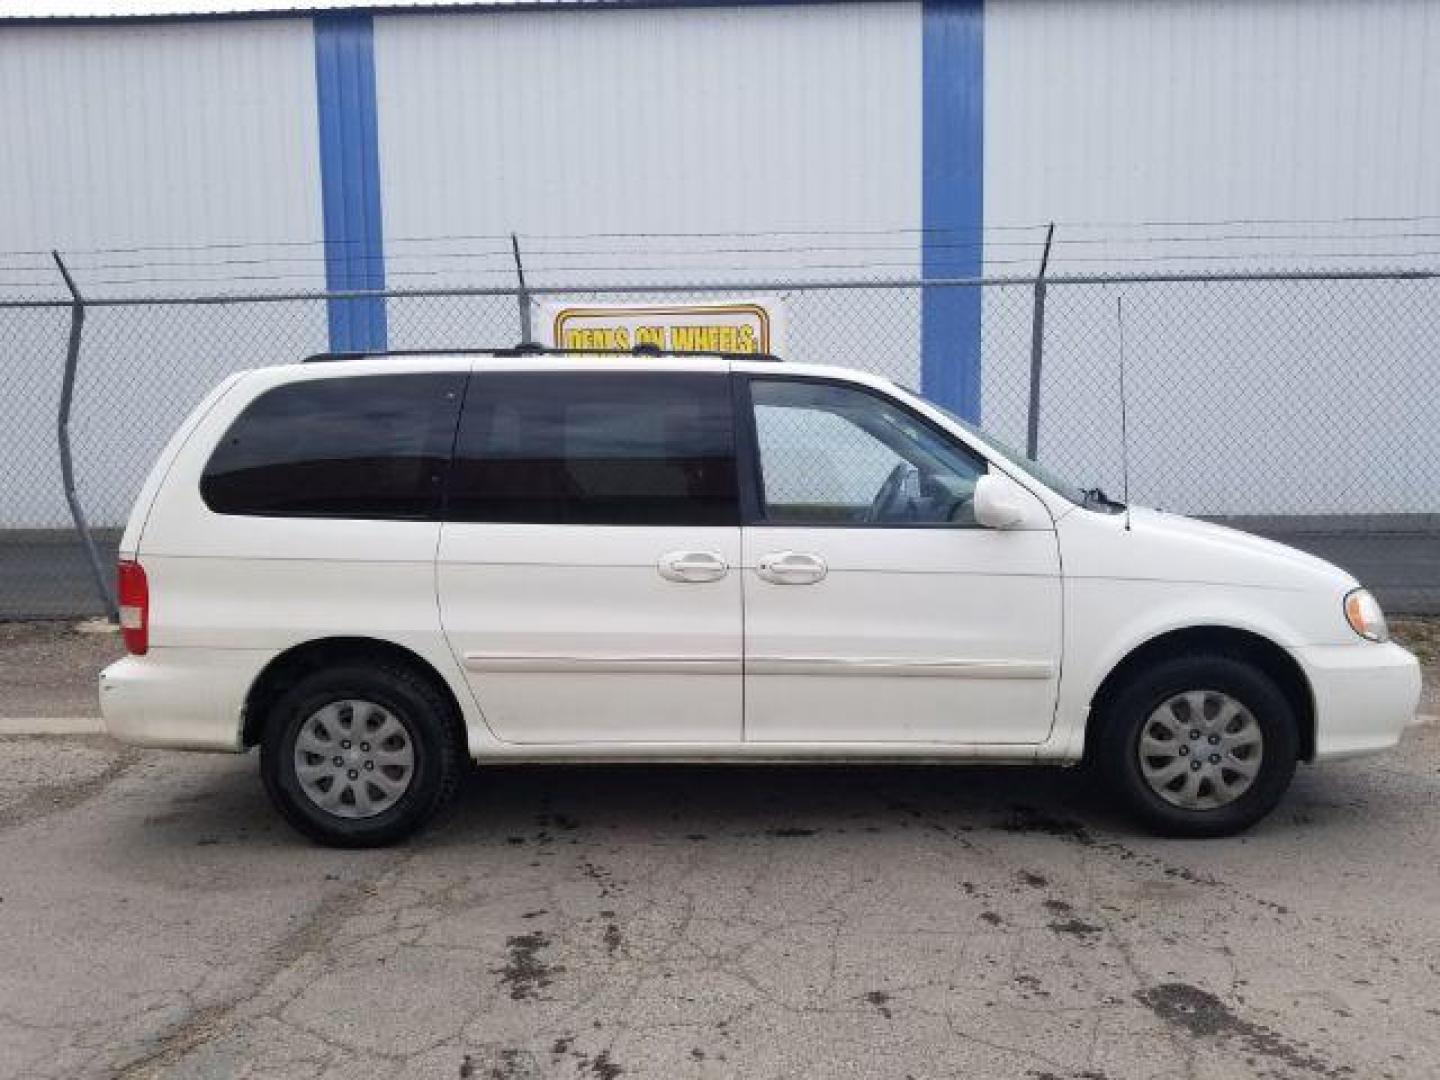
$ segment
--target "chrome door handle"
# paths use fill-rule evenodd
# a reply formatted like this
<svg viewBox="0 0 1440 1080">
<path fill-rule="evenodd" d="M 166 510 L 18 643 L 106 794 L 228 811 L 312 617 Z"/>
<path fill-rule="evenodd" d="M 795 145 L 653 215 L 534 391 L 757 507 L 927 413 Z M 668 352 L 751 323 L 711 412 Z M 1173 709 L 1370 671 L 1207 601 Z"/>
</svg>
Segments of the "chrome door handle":
<svg viewBox="0 0 1440 1080">
<path fill-rule="evenodd" d="M 658 561 L 657 568 L 661 576 L 671 581 L 689 583 L 711 582 L 723 578 L 728 572 L 729 566 L 718 554 L 701 551 L 678 551 L 664 554 Z"/>
<path fill-rule="evenodd" d="M 811 584 L 819 581 L 827 575 L 827 567 L 823 559 L 814 554 L 790 551 L 765 554 L 760 559 L 756 569 L 756 574 L 764 580 L 777 584 Z"/>
</svg>

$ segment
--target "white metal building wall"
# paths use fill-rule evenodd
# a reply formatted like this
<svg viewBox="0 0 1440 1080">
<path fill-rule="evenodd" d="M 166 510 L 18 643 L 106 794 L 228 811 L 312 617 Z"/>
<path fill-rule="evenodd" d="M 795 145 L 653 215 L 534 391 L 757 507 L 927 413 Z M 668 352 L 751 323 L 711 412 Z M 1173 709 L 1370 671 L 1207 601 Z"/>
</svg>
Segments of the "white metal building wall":
<svg viewBox="0 0 1440 1080">
<path fill-rule="evenodd" d="M 485 16 L 410 15 L 377 17 L 375 26 L 382 183 L 387 233 L 396 236 L 524 232 L 565 233 L 877 228 L 917 222 L 920 196 L 920 4 L 871 3 L 827 6 L 613 10 Z"/>
<path fill-rule="evenodd" d="M 1440 214 L 1440 67 L 1440 6 L 1429 0 L 1169 0 L 1154 4 L 1112 0 L 991 0 L 986 9 L 986 104 L 985 177 L 987 222 L 1219 222 L 1255 218 L 1332 220 L 1355 217 Z M 1085 269 L 1123 250 L 1090 247 L 1071 252 L 1061 247 L 1052 269 Z"/>
<path fill-rule="evenodd" d="M 311 239 L 320 237 L 313 47 L 309 20 L 257 20 L 220 23 L 0 28 L 0 249 L 86 251 L 97 248 Z M 324 283 L 323 268 L 309 283 Z"/>
</svg>

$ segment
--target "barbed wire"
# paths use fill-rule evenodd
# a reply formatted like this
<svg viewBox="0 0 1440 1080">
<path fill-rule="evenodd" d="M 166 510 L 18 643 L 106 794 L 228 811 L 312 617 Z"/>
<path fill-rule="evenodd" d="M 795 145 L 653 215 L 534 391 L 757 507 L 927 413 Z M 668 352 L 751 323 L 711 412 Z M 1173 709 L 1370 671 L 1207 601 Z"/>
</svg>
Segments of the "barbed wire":
<svg viewBox="0 0 1440 1080">
<path fill-rule="evenodd" d="M 1265 239 L 1369 239 L 1363 234 L 1234 234 L 1223 236 L 1104 236 L 1079 238 L 1065 235 L 1066 231 L 1099 229 L 1129 231 L 1162 228 L 1212 229 L 1257 226 L 1320 226 L 1440 223 L 1440 215 L 1376 215 L 1302 218 L 1263 217 L 1216 219 L 1161 219 L 1130 221 L 1058 220 L 1054 222 L 988 224 L 977 226 L 896 226 L 859 229 L 808 228 L 782 228 L 747 230 L 679 230 L 564 232 L 516 232 L 517 237 L 530 241 L 713 239 L 812 237 L 964 236 L 986 238 L 986 243 L 1033 247 L 1045 244 L 1043 238 L 1013 240 L 987 239 L 1015 233 L 1041 233 L 1053 224 L 1057 231 L 1056 243 L 1074 244 L 1247 241 Z M 278 238 L 66 248 L 71 256 L 188 252 L 235 251 L 265 248 L 341 248 L 373 245 L 373 238 Z M 492 242 L 508 245 L 511 233 L 446 233 L 385 236 L 386 246 L 445 242 Z M 0 249 L 0 257 L 47 258 L 49 249 Z M 1434 232 L 1378 233 L 1374 237 L 1399 238 L 1410 235 L 1433 236 Z M 496 254 L 509 254 L 508 247 L 496 249 Z"/>
<path fill-rule="evenodd" d="M 1046 225 L 995 225 L 970 228 L 795 229 L 670 232 L 527 233 L 520 250 L 526 271 L 547 286 L 583 285 L 596 275 L 621 280 L 644 274 L 665 278 L 821 274 L 884 274 L 905 270 L 916 276 L 956 278 L 1003 274 L 1017 268 L 1037 270 L 1047 240 L 1033 233 Z M 214 288 L 292 287 L 295 282 L 330 283 L 358 273 L 382 282 L 508 283 L 516 273 L 508 235 L 478 233 L 386 238 L 384 252 L 354 247 L 371 241 L 248 241 L 187 245 L 146 245 L 68 250 L 64 256 L 83 288 L 134 290 L 150 286 L 203 285 Z M 1315 219 L 1257 218 L 1183 222 L 1057 223 L 1050 258 L 1050 273 L 1101 273 L 1133 266 L 1287 268 L 1357 265 L 1405 268 L 1440 258 L 1440 229 L 1422 227 L 1440 215 Z M 49 251 L 0 253 L 0 294 L 10 300 L 23 290 L 61 291 Z M 1304 233 L 1276 227 L 1313 223 L 1324 227 Z M 1374 227 L 1345 230 L 1356 223 Z"/>
<path fill-rule="evenodd" d="M 1045 241 L 974 241 L 938 241 L 918 246 L 914 244 L 852 244 L 712 247 L 704 246 L 632 248 L 531 248 L 525 261 L 552 256 L 578 257 L 679 256 L 690 258 L 713 255 L 797 255 L 919 251 L 985 251 L 1010 248 L 1043 249 Z M 145 260 L 121 262 L 70 260 L 71 268 L 82 271 L 197 269 L 228 266 L 266 266 L 276 264 L 328 265 L 342 262 L 348 264 L 392 264 L 413 261 L 498 259 L 512 266 L 513 252 L 507 248 L 486 250 L 357 252 L 337 254 L 196 260 Z M 1303 236 L 1281 234 L 1147 237 L 1132 241 L 1110 238 L 1056 236 L 1054 248 L 1105 247 L 1126 248 L 1134 244 L 1177 243 L 1185 246 L 1222 243 L 1245 244 L 1283 240 L 1311 244 L 1347 242 L 1386 242 L 1397 239 L 1430 240 L 1440 238 L 1440 232 L 1390 232 L 1359 236 L 1338 234 Z M 1329 254 L 1287 251 L 1271 253 L 1237 253 L 1236 257 L 1298 257 Z M 1233 256 L 1200 256 L 1180 251 L 1154 258 L 1225 257 Z M 37 267 L 0 267 L 0 274 L 14 270 L 41 269 Z M 1372 252 L 1352 252 L 1345 257 L 1368 255 Z M 1390 252 L 1408 255 L 1414 252 Z"/>
</svg>

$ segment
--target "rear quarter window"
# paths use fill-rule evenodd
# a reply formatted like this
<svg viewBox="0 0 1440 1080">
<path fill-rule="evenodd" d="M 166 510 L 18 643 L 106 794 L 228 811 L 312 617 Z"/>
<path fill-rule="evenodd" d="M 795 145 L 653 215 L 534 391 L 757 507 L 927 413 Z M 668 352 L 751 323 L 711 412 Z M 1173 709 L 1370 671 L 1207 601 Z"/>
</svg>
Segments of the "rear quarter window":
<svg viewBox="0 0 1440 1080">
<path fill-rule="evenodd" d="M 465 383 L 464 373 L 357 376 L 303 381 L 280 386 L 261 394 L 237 417 L 210 456 L 199 484 L 203 501 L 215 513 L 237 515 L 380 519 L 427 519 L 436 515 Z"/>
</svg>

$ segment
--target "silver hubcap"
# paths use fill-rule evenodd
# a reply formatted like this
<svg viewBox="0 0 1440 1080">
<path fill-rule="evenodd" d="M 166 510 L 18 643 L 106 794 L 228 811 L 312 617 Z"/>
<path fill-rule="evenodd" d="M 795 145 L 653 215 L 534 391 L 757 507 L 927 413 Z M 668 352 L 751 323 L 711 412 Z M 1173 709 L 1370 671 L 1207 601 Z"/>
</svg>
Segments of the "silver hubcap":
<svg viewBox="0 0 1440 1080">
<path fill-rule="evenodd" d="M 405 794 L 414 778 L 414 745 L 404 725 L 389 710 L 366 700 L 343 700 L 329 703 L 306 719 L 295 742 L 294 768 L 302 791 L 317 807 L 340 818 L 367 818 L 383 813 Z"/>
<path fill-rule="evenodd" d="M 1260 771 L 1264 741 L 1258 722 L 1240 701 L 1218 691 L 1190 691 L 1170 697 L 1151 713 L 1141 733 L 1137 750 L 1142 774 L 1150 787 L 1167 802 L 1185 809 L 1206 810 L 1230 804 L 1250 788 Z"/>
</svg>

